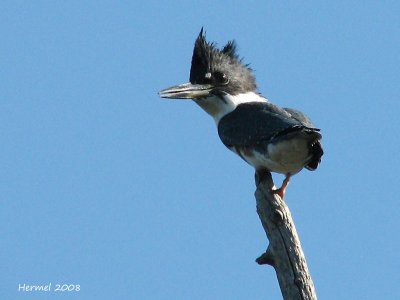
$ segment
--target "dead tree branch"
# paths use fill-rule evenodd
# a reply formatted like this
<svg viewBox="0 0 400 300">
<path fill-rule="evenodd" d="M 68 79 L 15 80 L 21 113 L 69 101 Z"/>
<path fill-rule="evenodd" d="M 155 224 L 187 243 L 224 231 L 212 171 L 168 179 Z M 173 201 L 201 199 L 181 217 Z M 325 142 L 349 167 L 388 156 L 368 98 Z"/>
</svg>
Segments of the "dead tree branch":
<svg viewBox="0 0 400 300">
<path fill-rule="evenodd" d="M 271 174 L 268 172 L 261 180 L 256 176 L 256 183 L 257 189 L 255 193 L 258 214 L 269 241 L 268 249 L 255 261 L 259 264 L 267 264 L 273 266 L 276 272 L 282 294 L 284 300 L 316 300 L 317 298 L 313 282 L 308 269 L 306 261 L 295 226 L 288 207 L 280 197 L 272 193 L 273 183 Z"/>
</svg>

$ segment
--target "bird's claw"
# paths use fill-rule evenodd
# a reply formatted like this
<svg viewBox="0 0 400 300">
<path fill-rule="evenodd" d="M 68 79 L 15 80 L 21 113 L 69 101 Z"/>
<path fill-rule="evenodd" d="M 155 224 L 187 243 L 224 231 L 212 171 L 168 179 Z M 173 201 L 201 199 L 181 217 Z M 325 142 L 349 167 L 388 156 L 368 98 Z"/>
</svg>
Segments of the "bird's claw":
<svg viewBox="0 0 400 300">
<path fill-rule="evenodd" d="M 289 183 L 291 175 L 289 173 L 284 180 L 281 187 L 278 189 L 271 191 L 274 192 L 272 193 L 278 195 L 282 200 L 284 197 L 286 188 Z"/>
<path fill-rule="evenodd" d="M 278 195 L 282 200 L 284 197 L 285 193 L 285 189 L 281 187 L 281 188 L 273 190 L 272 191 L 273 194 Z"/>
</svg>

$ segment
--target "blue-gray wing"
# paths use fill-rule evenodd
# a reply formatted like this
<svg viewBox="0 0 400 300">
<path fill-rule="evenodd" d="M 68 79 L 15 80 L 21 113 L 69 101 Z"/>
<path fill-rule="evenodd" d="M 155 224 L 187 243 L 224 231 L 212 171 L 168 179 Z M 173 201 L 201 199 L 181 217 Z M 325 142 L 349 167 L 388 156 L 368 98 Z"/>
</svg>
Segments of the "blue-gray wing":
<svg viewBox="0 0 400 300">
<path fill-rule="evenodd" d="M 267 102 L 264 103 L 258 102 L 246 103 L 238 105 L 234 111 L 224 116 L 220 121 L 218 125 L 218 133 L 223 143 L 228 147 L 256 147 L 262 144 L 272 142 L 278 137 L 283 137 L 289 133 L 305 131 L 315 135 L 316 139 L 320 138 L 319 129 L 315 128 L 310 119 L 300 112 L 292 109 L 282 109 L 271 103 Z"/>
<path fill-rule="evenodd" d="M 290 108 L 283 108 L 283 110 L 284 110 L 290 114 L 291 114 L 292 118 L 296 119 L 297 120 L 303 125 L 310 128 L 315 128 L 314 124 L 313 123 L 310 118 L 300 111 Z"/>
</svg>

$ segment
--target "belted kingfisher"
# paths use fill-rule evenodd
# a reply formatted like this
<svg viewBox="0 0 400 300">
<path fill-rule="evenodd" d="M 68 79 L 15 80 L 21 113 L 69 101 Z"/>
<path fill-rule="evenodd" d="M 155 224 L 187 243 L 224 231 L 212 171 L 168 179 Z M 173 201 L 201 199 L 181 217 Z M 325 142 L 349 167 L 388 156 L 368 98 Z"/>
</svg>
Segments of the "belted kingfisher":
<svg viewBox="0 0 400 300">
<path fill-rule="evenodd" d="M 207 42 L 202 28 L 195 42 L 190 73 L 190 82 L 165 89 L 159 92 L 159 96 L 163 98 L 182 99 L 191 99 L 215 119 L 219 136 L 224 145 L 256 169 L 257 175 L 262 176 L 267 171 L 284 174 L 285 178 L 281 187 L 273 192 L 283 198 L 291 176 L 301 171 L 304 167 L 312 171 L 316 169 L 320 163 L 323 151 L 320 141 L 322 137 L 320 133 L 320 129 L 316 128 L 308 117 L 298 110 L 287 108 L 281 108 L 271 103 L 257 91 L 256 80 L 249 65 L 243 63 L 236 52 L 236 41 L 229 41 L 222 49 L 218 49 L 214 43 Z"/>
</svg>

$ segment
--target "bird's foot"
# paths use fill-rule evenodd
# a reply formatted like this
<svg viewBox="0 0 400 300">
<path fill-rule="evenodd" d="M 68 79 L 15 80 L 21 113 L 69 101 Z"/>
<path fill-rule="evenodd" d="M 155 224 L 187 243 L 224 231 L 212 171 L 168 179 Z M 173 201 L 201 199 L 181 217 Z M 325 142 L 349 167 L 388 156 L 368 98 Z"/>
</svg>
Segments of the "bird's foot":
<svg viewBox="0 0 400 300">
<path fill-rule="evenodd" d="M 282 199 L 284 199 L 285 191 L 285 189 L 281 187 L 281 188 L 271 191 L 274 192 L 272 193 L 277 195 Z"/>
<path fill-rule="evenodd" d="M 271 191 L 274 193 L 272 194 L 276 194 L 282 199 L 284 199 L 285 192 L 286 188 L 289 183 L 291 175 L 289 173 L 284 180 L 281 187 L 278 189 Z"/>
</svg>

